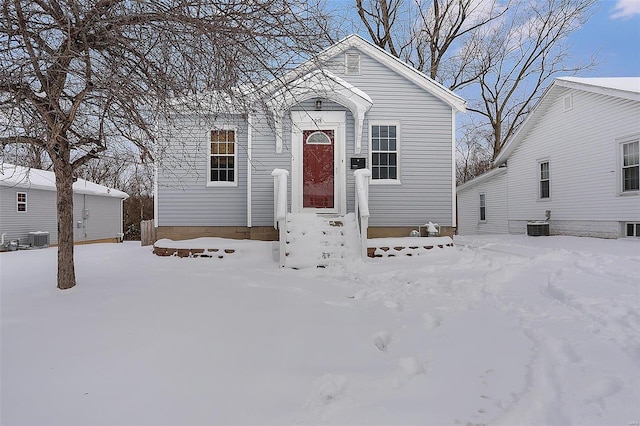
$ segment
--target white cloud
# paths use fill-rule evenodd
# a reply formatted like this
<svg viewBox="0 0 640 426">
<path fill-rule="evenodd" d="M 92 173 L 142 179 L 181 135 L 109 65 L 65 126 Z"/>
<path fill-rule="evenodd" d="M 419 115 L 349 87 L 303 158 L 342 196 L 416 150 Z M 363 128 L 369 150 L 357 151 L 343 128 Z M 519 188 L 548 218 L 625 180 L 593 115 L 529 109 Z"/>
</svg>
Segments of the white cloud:
<svg viewBox="0 0 640 426">
<path fill-rule="evenodd" d="M 636 15 L 640 15 L 640 0 L 618 0 L 615 7 L 613 12 L 610 17 L 613 19 L 624 18 L 630 18 Z"/>
</svg>

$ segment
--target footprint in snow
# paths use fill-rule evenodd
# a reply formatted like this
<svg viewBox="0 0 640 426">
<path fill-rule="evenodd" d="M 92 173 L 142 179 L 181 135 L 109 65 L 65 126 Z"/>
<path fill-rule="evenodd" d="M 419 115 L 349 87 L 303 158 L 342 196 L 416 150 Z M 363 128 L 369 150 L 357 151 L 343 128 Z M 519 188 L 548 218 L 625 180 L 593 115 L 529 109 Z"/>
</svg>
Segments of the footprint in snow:
<svg viewBox="0 0 640 426">
<path fill-rule="evenodd" d="M 403 311 L 403 307 L 402 304 L 396 301 L 392 300 L 387 300 L 384 302 L 384 306 L 397 312 L 399 312 Z"/>
<path fill-rule="evenodd" d="M 312 404 L 326 405 L 337 399 L 345 390 L 347 382 L 347 377 L 340 375 L 326 374 L 319 378 L 315 383 L 315 390 L 314 395 L 309 402 Z"/>
<path fill-rule="evenodd" d="M 442 321 L 442 319 L 439 315 L 429 313 L 425 313 L 422 317 L 423 317 L 424 323 L 427 329 L 432 329 L 437 327 L 441 325 Z"/>
<path fill-rule="evenodd" d="M 392 382 L 393 387 L 397 388 L 402 386 L 412 378 L 420 374 L 425 374 L 425 365 L 416 357 L 411 356 L 409 357 L 400 357 L 398 360 L 396 373 L 394 375 Z"/>
<path fill-rule="evenodd" d="M 386 351 L 387 348 L 391 341 L 391 333 L 387 331 L 380 331 L 382 332 L 375 333 L 373 336 L 373 342 L 376 347 L 381 351 Z"/>
</svg>

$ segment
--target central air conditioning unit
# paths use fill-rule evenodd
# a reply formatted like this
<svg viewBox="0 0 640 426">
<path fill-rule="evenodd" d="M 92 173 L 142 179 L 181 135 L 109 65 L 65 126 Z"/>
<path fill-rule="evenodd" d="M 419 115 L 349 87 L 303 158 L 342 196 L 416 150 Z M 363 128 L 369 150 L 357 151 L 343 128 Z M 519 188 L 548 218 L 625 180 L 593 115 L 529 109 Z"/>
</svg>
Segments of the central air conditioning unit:
<svg viewBox="0 0 640 426">
<path fill-rule="evenodd" d="M 49 232 L 37 231 L 39 232 L 29 232 L 28 237 L 28 242 L 31 247 L 36 247 L 40 248 L 49 246 Z"/>
<path fill-rule="evenodd" d="M 549 222 L 542 222 L 538 221 L 536 222 L 527 222 L 527 235 L 532 236 L 549 236 Z"/>
</svg>

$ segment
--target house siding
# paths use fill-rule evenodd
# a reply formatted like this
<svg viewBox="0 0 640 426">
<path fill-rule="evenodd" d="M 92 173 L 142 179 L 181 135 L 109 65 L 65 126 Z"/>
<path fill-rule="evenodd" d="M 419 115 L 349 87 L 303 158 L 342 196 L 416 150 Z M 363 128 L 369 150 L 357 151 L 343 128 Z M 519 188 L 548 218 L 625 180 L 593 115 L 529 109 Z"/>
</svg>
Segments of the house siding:
<svg viewBox="0 0 640 426">
<path fill-rule="evenodd" d="M 49 232 L 49 244 L 58 244 L 57 223 L 56 192 L 47 190 L 18 188 L 12 187 L 1 187 L 0 192 L 0 233 L 6 233 L 4 242 L 19 239 L 22 245 L 28 244 L 28 233 L 38 231 Z M 81 194 L 75 193 L 73 210 L 74 226 L 74 241 L 79 242 L 115 239 L 122 230 L 121 198 Z M 27 213 L 16 211 L 16 192 L 27 192 Z M 85 207 L 89 212 L 89 217 L 85 220 L 82 215 Z M 82 227 L 76 226 L 79 221 Z"/>
<path fill-rule="evenodd" d="M 361 53 L 361 73 L 357 75 L 345 75 L 343 66 L 336 66 L 333 70 L 345 80 L 368 94 L 374 102 L 366 116 L 362 137 L 363 155 L 367 155 L 367 167 L 371 167 L 368 156 L 369 134 L 369 123 L 373 121 L 398 121 L 400 125 L 400 185 L 383 185 L 372 182 L 370 189 L 370 226 L 416 226 L 431 221 L 442 226 L 452 226 L 452 189 L 454 184 L 451 170 L 452 164 L 452 108 L 448 105 L 381 63 L 355 48 L 351 48 L 344 53 Z M 349 208 L 353 208 L 353 180 L 350 176 L 351 181 L 347 192 Z M 347 160 L 353 152 L 352 140 L 347 146 Z M 341 55 L 337 55 L 332 63 L 341 64 Z"/>
<path fill-rule="evenodd" d="M 56 192 L 36 189 L 9 187 L 0 187 L 0 234 L 5 233 L 5 242 L 19 239 L 21 244 L 28 244 L 28 236 L 29 232 L 41 231 L 50 233 L 50 244 L 57 244 L 57 224 L 56 201 Z M 27 195 L 27 212 L 16 212 L 16 194 L 24 191 Z"/>
<path fill-rule="evenodd" d="M 278 167 L 289 171 L 289 203 L 291 203 L 292 156 L 290 111 L 303 109 L 314 110 L 313 100 L 307 100 L 293 107 L 284 114 L 282 152 L 277 153 L 273 123 L 267 118 L 268 114 L 257 104 L 252 115 L 252 127 L 248 129 L 247 120 L 236 117 L 219 118 L 186 116 L 177 121 L 161 144 L 163 152 L 158 161 L 156 219 L 158 227 L 214 227 L 247 226 L 247 152 L 247 132 L 251 131 L 251 227 L 273 226 L 273 170 Z M 428 221 L 437 222 L 443 227 L 453 226 L 453 150 L 452 107 L 382 63 L 354 47 L 345 52 L 358 52 L 361 56 L 361 73 L 357 75 L 344 75 L 343 52 L 329 59 L 327 63 L 332 72 L 368 95 L 373 101 L 373 106 L 366 115 L 363 128 L 361 153 L 355 154 L 355 121 L 351 112 L 342 105 L 325 100 L 322 111 L 346 111 L 345 138 L 345 170 L 346 210 L 351 213 L 355 207 L 354 177 L 350 165 L 350 157 L 365 157 L 370 168 L 368 126 L 371 121 L 400 122 L 400 185 L 381 185 L 374 182 L 370 187 L 370 227 L 388 227 L 417 226 Z M 216 188 L 206 186 L 208 130 L 212 127 L 211 122 L 218 124 L 234 123 L 243 130 L 239 135 L 238 187 Z"/>
<path fill-rule="evenodd" d="M 158 208 L 156 213 L 159 226 L 246 226 L 247 152 L 247 121 L 237 116 L 229 116 L 217 117 L 202 116 L 177 118 L 171 130 L 171 135 L 165 137 L 159 162 L 157 184 Z M 229 126 L 237 129 L 237 185 L 221 187 L 207 186 L 208 160 L 208 146 L 211 130 L 218 126 Z M 169 132 L 169 127 L 165 126 L 162 132 Z"/>
<path fill-rule="evenodd" d="M 74 196 L 74 238 L 75 242 L 81 242 L 115 238 L 122 231 L 121 208 L 121 199 L 110 197 L 104 197 L 86 194 L 76 194 Z M 88 210 L 88 217 L 83 217 L 83 210 Z M 79 228 L 78 223 L 81 224 Z"/>
<path fill-rule="evenodd" d="M 502 172 L 484 181 L 466 189 L 462 189 L 457 192 L 459 209 L 458 220 L 458 234 L 462 235 L 485 234 L 504 234 L 509 232 L 509 227 L 507 215 L 508 196 L 507 191 L 507 171 Z M 480 194 L 485 194 L 485 221 L 480 221 Z"/>
<path fill-rule="evenodd" d="M 509 197 L 508 214 L 511 232 L 525 233 L 527 220 L 545 220 L 545 211 L 551 211 L 550 232 L 566 234 L 616 237 L 620 235 L 620 223 L 616 226 L 610 223 L 627 221 L 640 222 L 640 196 L 619 195 L 619 138 L 640 134 L 640 104 L 633 101 L 576 90 L 570 90 L 573 100 L 573 108 L 568 111 L 563 111 L 563 96 L 558 96 L 555 101 L 532 128 L 508 159 L 508 189 Z M 550 161 L 550 199 L 538 200 L 538 165 L 540 160 Z M 583 222 L 601 222 L 601 225 L 585 226 Z M 606 227 L 610 231 L 600 232 L 601 227 Z"/>
</svg>

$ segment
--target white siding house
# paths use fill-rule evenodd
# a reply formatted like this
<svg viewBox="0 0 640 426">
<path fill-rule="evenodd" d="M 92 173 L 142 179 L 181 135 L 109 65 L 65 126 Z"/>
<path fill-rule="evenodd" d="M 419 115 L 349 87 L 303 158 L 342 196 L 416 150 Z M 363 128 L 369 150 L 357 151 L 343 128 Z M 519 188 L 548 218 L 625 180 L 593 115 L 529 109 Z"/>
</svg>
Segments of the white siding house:
<svg viewBox="0 0 640 426">
<path fill-rule="evenodd" d="M 227 108 L 221 111 L 215 94 L 200 114 L 175 112 L 170 123 L 160 124 L 162 154 L 157 167 L 155 219 L 159 238 L 181 239 L 208 236 L 244 238 L 274 238 L 274 181 L 271 173 L 275 168 L 289 171 L 288 189 L 289 213 L 326 213 L 344 215 L 355 210 L 354 168 L 369 168 L 373 174 L 369 188 L 370 234 L 383 229 L 387 234 L 408 235 L 409 231 L 429 221 L 440 224 L 442 230 L 451 232 L 456 225 L 454 149 L 455 135 L 455 114 L 466 109 L 465 101 L 441 85 L 358 36 L 352 35 L 340 41 L 280 79 L 253 94 L 255 101 L 249 110 Z"/>
<path fill-rule="evenodd" d="M 28 245 L 30 232 L 44 232 L 49 234 L 49 244 L 58 244 L 55 176 L 53 172 L 26 168 L 4 163 L 0 170 L 0 230 L 5 242 L 19 240 L 21 245 Z M 73 183 L 74 199 L 74 242 L 79 243 L 105 241 L 116 241 L 122 237 L 122 201 L 129 197 L 126 193 L 81 179 Z"/>
<path fill-rule="evenodd" d="M 489 196 L 495 196 L 494 192 L 505 193 L 498 206 L 487 207 L 487 222 L 501 222 L 490 232 L 527 233 L 527 222 L 542 221 L 548 222 L 550 235 L 569 235 L 614 238 L 639 235 L 640 229 L 639 153 L 640 129 L 640 78 L 557 78 L 547 90 L 515 134 L 506 144 L 494 161 L 495 165 L 503 167 L 504 171 L 498 174 L 492 171 L 458 187 L 460 233 L 475 234 L 487 230 L 471 213 L 479 208 L 479 194 L 484 191 Z"/>
</svg>

